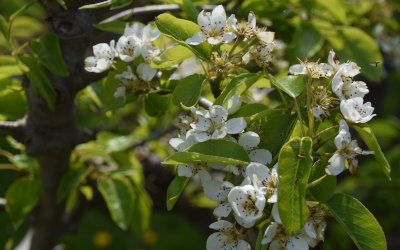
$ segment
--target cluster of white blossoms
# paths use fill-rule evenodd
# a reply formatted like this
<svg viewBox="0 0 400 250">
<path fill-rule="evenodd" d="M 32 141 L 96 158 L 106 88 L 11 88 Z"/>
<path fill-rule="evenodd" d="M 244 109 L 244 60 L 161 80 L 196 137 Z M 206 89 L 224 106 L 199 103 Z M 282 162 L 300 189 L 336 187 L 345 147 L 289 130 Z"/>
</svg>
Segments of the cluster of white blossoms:
<svg viewBox="0 0 400 250">
<path fill-rule="evenodd" d="M 352 80 L 353 78 L 360 73 L 360 68 L 356 63 L 352 62 L 340 63 L 334 51 L 330 51 L 328 58 L 327 63 L 304 62 L 300 64 L 292 65 L 289 69 L 289 73 L 296 75 L 303 74 L 315 79 L 322 78 L 326 78 L 330 79 L 332 91 L 337 97 L 340 102 L 340 110 L 345 120 L 340 121 L 339 133 L 335 138 L 335 145 L 337 150 L 329 160 L 329 164 L 326 169 L 327 175 L 338 175 L 346 169 L 346 161 L 351 174 L 356 172 L 358 164 L 357 155 L 361 155 L 372 154 L 372 151 L 363 151 L 358 145 L 356 140 L 352 140 L 346 120 L 351 123 L 365 123 L 371 120 L 375 115 L 373 113 L 374 109 L 369 102 L 364 102 L 364 97 L 369 91 L 365 82 Z M 319 100 L 318 103 L 313 103 L 313 113 L 316 118 L 326 117 L 328 114 L 328 110 L 331 106 L 330 101 L 331 98 L 323 86 L 319 86 L 313 89 L 316 93 Z M 328 105 L 323 103 L 328 101 Z M 323 89 L 322 92 L 319 88 Z"/>
<path fill-rule="evenodd" d="M 226 13 L 222 5 L 219 5 L 210 12 L 202 11 L 198 16 L 197 21 L 200 27 L 201 31 L 186 40 L 187 43 L 191 45 L 197 45 L 206 42 L 214 46 L 226 43 L 236 42 L 240 39 L 248 44 L 245 53 L 242 58 L 242 62 L 245 64 L 249 63 L 252 59 L 261 67 L 266 67 L 272 60 L 274 55 L 273 53 L 274 49 L 283 46 L 281 42 L 275 43 L 274 40 L 275 32 L 266 31 L 265 28 L 261 28 L 257 27 L 255 14 L 251 12 L 249 13 L 247 22 L 239 22 L 233 14 L 227 18 Z"/>
<path fill-rule="evenodd" d="M 160 33 L 158 29 L 153 27 L 149 24 L 145 26 L 139 23 L 135 23 L 132 25 L 126 25 L 123 35 L 118 39 L 117 44 L 113 39 L 110 44 L 102 43 L 93 46 L 93 52 L 94 56 L 87 57 L 85 61 L 85 70 L 89 72 L 100 73 L 110 69 L 115 65 L 118 59 L 119 59 L 126 64 L 126 70 L 121 73 L 116 75 L 116 79 L 120 80 L 120 85 L 114 95 L 117 97 L 123 97 L 128 89 L 134 88 L 138 86 L 144 86 L 139 82 L 149 82 L 154 78 L 158 71 L 150 67 L 150 63 L 154 58 L 160 54 L 160 50 L 154 45 L 154 41 L 159 37 Z M 131 69 L 135 67 L 135 71 Z"/>
</svg>

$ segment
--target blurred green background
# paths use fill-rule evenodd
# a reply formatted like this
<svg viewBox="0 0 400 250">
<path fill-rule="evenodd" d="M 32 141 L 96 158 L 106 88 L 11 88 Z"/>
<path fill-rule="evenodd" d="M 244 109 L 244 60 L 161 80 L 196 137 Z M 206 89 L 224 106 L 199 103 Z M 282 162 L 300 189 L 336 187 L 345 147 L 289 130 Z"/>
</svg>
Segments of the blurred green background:
<svg viewBox="0 0 400 250">
<path fill-rule="evenodd" d="M 246 19 L 249 11 L 254 11 L 260 23 L 275 31 L 277 38 L 286 44 L 283 59 L 292 64 L 304 58 L 325 61 L 329 50 L 334 49 L 343 58 L 356 61 L 362 68 L 361 80 L 366 81 L 371 92 L 366 97 L 376 109 L 377 117 L 372 120 L 371 125 L 392 167 L 392 181 L 387 181 L 373 157 L 363 157 L 356 176 L 342 175 L 339 179 L 337 191 L 353 194 L 373 213 L 383 227 L 390 249 L 400 249 L 400 167 L 400 21 L 400 2 L 395 0 L 284 0 L 280 1 L 264 0 L 247 0 L 243 1 L 224 1 L 229 12 Z M 67 249 L 85 250 L 104 249 L 205 249 L 205 240 L 210 232 L 206 227 L 212 220 L 212 212 L 208 208 L 212 203 L 199 195 L 195 187 L 186 189 L 185 197 L 172 212 L 167 212 L 165 206 L 165 191 L 173 173 L 165 168 L 160 169 L 159 162 L 170 152 L 165 139 L 149 142 L 143 147 L 133 149 L 127 146 L 149 136 L 150 132 L 166 130 L 176 114 L 170 112 L 158 119 L 147 116 L 141 106 L 132 104 L 133 99 L 123 103 L 112 96 L 116 87 L 116 82 L 96 82 L 79 94 L 77 101 L 78 122 L 81 127 L 107 131 L 100 134 L 96 142 L 77 149 L 76 155 L 88 154 L 92 157 L 104 154 L 104 160 L 110 154 L 112 159 L 105 161 L 121 165 L 132 164 L 139 180 L 148 191 L 143 194 L 148 203 L 145 209 L 149 210 L 152 202 L 152 212 L 140 212 L 131 230 L 123 231 L 112 222 L 102 200 L 92 193 L 91 201 L 78 224 L 62 237 L 61 244 Z M 9 61 L 0 60 L 0 119 L 14 120 L 22 117 L 27 109 L 21 85 L 21 71 Z M 46 14 L 39 5 L 35 4 L 13 22 L 13 32 L 21 45 L 47 32 L 45 22 Z M 0 249 L 8 249 L 20 242 L 28 229 L 29 219 L 16 229 L 5 211 L 0 209 Z M 328 224 L 325 242 L 317 247 L 323 249 L 355 249 L 354 245 L 344 231 L 333 221 Z M 0 170 L 0 197 L 4 197 L 7 189 L 20 173 L 10 170 Z M 23 0 L 0 0 L 0 14 L 7 17 L 27 2 Z M 0 141 L 0 149 L 18 154 L 23 150 L 15 141 L 2 137 Z M 186 7 L 188 0 L 136 1 L 129 7 L 166 3 L 171 3 Z M 208 4 L 218 4 L 222 1 L 188 1 L 198 8 Z M 0 54 L 6 54 L 4 37 L 0 36 Z M 175 14 L 190 18 L 192 14 L 184 8 Z M 116 12 L 104 10 L 106 16 Z M 85 185 L 90 188 L 90 178 Z M 6 163 L 6 159 L 2 157 L 0 161 Z M 275 70 L 284 72 L 284 68 Z M 146 159 L 151 155 L 151 160 Z"/>
</svg>

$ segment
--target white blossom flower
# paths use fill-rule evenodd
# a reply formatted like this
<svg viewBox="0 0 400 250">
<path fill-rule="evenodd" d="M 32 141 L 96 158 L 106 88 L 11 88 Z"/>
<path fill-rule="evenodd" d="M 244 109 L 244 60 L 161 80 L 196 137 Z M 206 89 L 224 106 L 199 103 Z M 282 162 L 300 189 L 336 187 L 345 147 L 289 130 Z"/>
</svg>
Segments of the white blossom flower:
<svg viewBox="0 0 400 250">
<path fill-rule="evenodd" d="M 248 64 L 253 58 L 259 67 L 267 67 L 271 62 L 273 58 L 273 52 L 276 46 L 277 45 L 273 42 L 265 44 L 261 44 L 251 47 L 249 51 L 244 55 L 242 59 L 244 64 Z"/>
<path fill-rule="evenodd" d="M 278 203 L 274 203 L 272 210 L 272 215 L 275 221 L 270 224 L 267 228 L 264 234 L 264 238 L 262 239 L 261 244 L 270 244 L 269 249 L 272 250 L 278 250 L 282 249 L 289 250 L 308 250 L 309 248 L 308 240 L 308 236 L 303 233 L 296 235 L 291 236 L 286 234 L 279 215 L 278 208 Z"/>
<path fill-rule="evenodd" d="M 202 31 L 197 33 L 192 36 L 192 37 L 187 39 L 186 42 L 191 45 L 197 45 L 206 41 L 212 45 L 217 45 L 223 43 L 227 43 L 233 41 L 236 37 L 236 35 L 228 30 L 236 25 L 236 19 L 234 15 L 231 15 L 227 21 L 226 13 L 222 5 L 216 6 L 211 13 L 209 12 L 201 11 L 198 16 L 197 21 Z"/>
<path fill-rule="evenodd" d="M 327 226 L 325 218 L 325 213 L 321 208 L 319 205 L 316 205 L 309 202 L 307 202 L 307 203 L 309 210 L 309 219 L 305 224 L 303 230 L 309 245 L 314 248 L 319 242 L 324 240 L 324 236 L 326 227 Z"/>
<path fill-rule="evenodd" d="M 262 29 L 257 28 L 256 23 L 256 18 L 253 12 L 250 12 L 248 16 L 248 26 L 253 33 L 254 33 L 258 40 L 265 44 L 272 43 L 274 39 L 275 35 L 275 33 L 273 32 L 266 31 Z"/>
<path fill-rule="evenodd" d="M 246 227 L 254 225 L 257 219 L 258 219 L 262 216 L 265 205 L 265 198 L 261 191 L 257 189 L 251 185 L 246 185 L 242 186 L 237 186 L 231 189 L 228 195 L 228 199 L 235 214 L 238 217 L 242 220 L 237 220 L 241 225 Z"/>
<path fill-rule="evenodd" d="M 253 162 L 247 166 L 245 171 L 247 182 L 251 183 L 255 187 L 261 191 L 267 198 L 267 202 L 272 203 L 276 203 L 277 201 L 278 174 L 277 171 L 277 164 L 271 169 L 262 164 Z"/>
<path fill-rule="evenodd" d="M 179 164 L 177 168 L 177 175 L 179 176 L 190 177 L 188 178 L 198 175 L 200 178 L 201 183 L 203 183 L 207 182 L 211 180 L 211 176 L 210 175 L 207 171 L 207 163 L 203 163 L 199 162 L 198 163 L 186 164 Z"/>
<path fill-rule="evenodd" d="M 370 102 L 368 102 L 364 103 L 363 98 L 359 97 L 357 97 L 350 99 L 346 100 L 342 100 L 340 104 L 340 108 L 341 112 L 345 118 L 349 121 L 356 123 L 365 123 L 371 120 L 377 114 L 373 114 L 374 108 L 372 107 Z"/>
<path fill-rule="evenodd" d="M 85 60 L 85 70 L 89 72 L 100 73 L 105 71 L 109 69 L 114 63 L 114 59 L 117 53 L 116 54 L 115 47 L 115 43 L 113 39 L 109 44 L 104 43 L 96 44 L 93 48 L 93 52 L 94 56 L 87 57 Z"/>
<path fill-rule="evenodd" d="M 195 121 L 191 124 L 192 130 L 188 131 L 188 133 L 193 134 L 200 141 L 205 141 L 211 139 L 220 139 L 224 138 L 228 134 L 239 134 L 245 129 L 247 125 L 246 121 L 242 117 L 238 118 L 233 118 L 228 120 L 228 112 L 224 107 L 217 105 L 212 105 L 207 112 L 202 112 L 198 110 L 195 111 Z"/>
<path fill-rule="evenodd" d="M 250 244 L 244 240 L 245 236 L 238 231 L 233 224 L 227 221 L 223 220 L 218 220 L 220 221 L 215 222 L 210 225 L 210 228 L 219 231 L 210 235 L 207 240 L 206 247 L 207 250 L 250 250 L 251 248 Z"/>
<path fill-rule="evenodd" d="M 123 61 L 126 62 L 130 62 L 137 58 L 137 57 L 141 55 L 142 43 L 138 37 L 131 35 L 133 36 L 121 36 L 118 41 L 116 45 L 116 49 L 118 53 L 119 58 Z"/>
<path fill-rule="evenodd" d="M 296 64 L 289 67 L 289 73 L 293 75 L 307 75 L 313 78 L 329 77 L 333 75 L 333 67 L 325 63 L 307 62 L 308 61 L 304 62 L 299 63 L 301 64 Z"/>
<path fill-rule="evenodd" d="M 328 175 L 337 175 L 344 171 L 345 167 L 346 159 L 349 165 L 349 170 L 353 173 L 356 171 L 358 163 L 357 158 L 356 160 L 357 155 L 366 155 L 374 152 L 368 151 L 363 151 L 358 145 L 356 140 L 351 140 L 351 137 L 347 123 L 342 119 L 340 122 L 339 134 L 335 138 L 335 145 L 337 150 L 329 160 L 329 164 L 325 170 Z"/>
<path fill-rule="evenodd" d="M 261 244 L 266 244 L 270 243 L 269 250 L 278 250 L 282 249 L 289 250 L 308 250 L 309 248 L 308 242 L 306 236 L 301 234 L 300 235 L 290 236 L 286 234 L 284 230 L 283 225 L 275 222 L 272 222 L 267 228 L 264 234 L 264 238 L 262 239 Z"/>
<path fill-rule="evenodd" d="M 265 165 L 269 164 L 272 160 L 272 155 L 269 151 L 265 149 L 257 148 L 260 142 L 260 138 L 258 134 L 254 132 L 250 131 L 249 131 L 239 135 L 238 142 L 239 145 L 241 146 L 248 152 L 251 162 L 255 162 L 260 163 Z"/>
<path fill-rule="evenodd" d="M 199 63 L 197 58 L 193 56 L 185 60 L 179 65 L 174 73 L 170 76 L 169 80 L 179 80 L 191 75 L 198 73 L 204 73 L 202 68 L 200 64 Z"/>
<path fill-rule="evenodd" d="M 129 66 L 127 66 L 127 70 L 121 73 L 122 74 L 118 74 L 114 77 L 119 80 L 121 81 L 120 86 L 119 86 L 114 94 L 114 97 L 118 98 L 120 97 L 124 98 L 125 97 L 127 88 L 129 88 L 131 84 L 138 80 L 137 79 L 136 75 L 132 72 L 132 68 Z"/>
<path fill-rule="evenodd" d="M 353 81 L 351 78 L 360 73 L 360 68 L 353 62 L 344 63 L 337 66 L 337 71 L 332 80 L 332 91 L 338 96 L 340 100 L 350 99 L 355 97 L 359 97 L 363 98 L 369 91 L 365 82 L 361 81 Z"/>
<path fill-rule="evenodd" d="M 209 198 L 219 203 L 219 205 L 214 209 L 213 214 L 218 217 L 227 217 L 230 213 L 232 210 L 231 206 L 228 200 L 228 195 L 230 191 L 234 186 L 232 183 L 225 181 L 223 182 L 215 180 L 211 180 L 204 183 L 203 182 L 203 187 L 205 195 Z"/>
</svg>

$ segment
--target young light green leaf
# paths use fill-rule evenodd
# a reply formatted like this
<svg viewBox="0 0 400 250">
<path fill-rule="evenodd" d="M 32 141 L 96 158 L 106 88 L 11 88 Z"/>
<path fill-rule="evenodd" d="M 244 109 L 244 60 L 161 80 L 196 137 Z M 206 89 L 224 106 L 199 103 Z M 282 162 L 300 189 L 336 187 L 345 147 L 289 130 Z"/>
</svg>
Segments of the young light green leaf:
<svg viewBox="0 0 400 250">
<path fill-rule="evenodd" d="M 38 0 L 32 0 L 28 2 L 12 14 L 9 19 L 10 30 L 11 30 L 12 24 L 15 19 L 22 14 L 32 5 L 38 2 L 36 1 Z"/>
<path fill-rule="evenodd" d="M 273 77 L 272 75 L 268 74 L 268 77 L 273 85 L 283 91 L 291 97 L 294 98 L 300 95 L 303 91 L 305 87 L 307 79 L 307 76 L 303 75 L 295 76 L 290 75 L 285 77 L 278 80 Z"/>
<path fill-rule="evenodd" d="M 40 190 L 40 184 L 38 180 L 31 177 L 23 177 L 16 180 L 8 189 L 5 196 L 7 202 L 6 205 L 6 210 L 9 214 L 15 225 L 19 226 L 22 222 L 24 218 L 35 206 L 39 198 Z"/>
<path fill-rule="evenodd" d="M 166 159 L 163 163 L 166 164 L 188 163 L 203 162 L 209 162 L 231 164 L 242 165 L 246 165 L 250 162 L 247 152 L 240 146 L 236 143 L 230 141 L 222 140 L 208 140 L 210 141 L 201 142 L 196 144 L 192 146 L 184 152 L 179 152 L 172 155 Z"/>
<path fill-rule="evenodd" d="M 59 5 L 63 7 L 63 9 L 67 10 L 67 8 L 66 4 L 64 0 L 55 0 L 58 1 L 56 2 L 60 4 Z"/>
<path fill-rule="evenodd" d="M 252 73 L 245 73 L 238 76 L 237 76 L 230 81 L 224 89 L 219 97 L 215 100 L 214 105 L 221 105 L 225 103 L 228 99 L 234 95 L 239 95 L 246 91 L 249 88 L 254 84 L 255 84 L 260 77 L 260 74 Z"/>
<path fill-rule="evenodd" d="M 8 42 L 9 40 L 10 33 L 9 28 L 9 23 L 3 15 L 0 15 L 0 30 L 3 35 Z"/>
<path fill-rule="evenodd" d="M 181 45 L 177 45 L 166 50 L 159 56 L 151 62 L 151 67 L 157 69 L 164 69 L 171 68 L 171 67 L 180 63 L 186 59 L 191 57 L 192 55 L 193 57 L 193 52 L 189 49 L 186 47 Z"/>
<path fill-rule="evenodd" d="M 352 239 L 356 245 L 361 250 L 387 250 L 385 235 L 381 227 L 378 222 L 368 209 L 363 204 L 353 197 L 342 193 L 338 193 L 333 195 L 331 199 L 325 203 L 331 213 Z"/>
<path fill-rule="evenodd" d="M 195 46 L 191 46 L 184 42 L 196 33 L 201 31 L 198 25 L 190 21 L 185 20 L 177 18 L 169 14 L 165 13 L 160 15 L 156 19 L 156 24 L 159 30 L 166 35 L 176 40 L 180 44 L 189 48 L 200 58 L 204 60 L 209 60 L 211 56 L 211 47 L 209 44 L 205 43 Z"/>
<path fill-rule="evenodd" d="M 240 117 L 250 117 L 261 112 L 268 110 L 268 108 L 266 105 L 258 103 L 249 103 L 251 104 L 247 104 L 240 107 L 239 110 L 235 112 L 232 116 L 230 116 L 231 118 Z"/>
<path fill-rule="evenodd" d="M 20 56 L 19 59 L 22 62 L 21 67 L 32 84 L 47 103 L 50 109 L 54 109 L 54 106 L 56 94 L 54 89 L 52 85 L 44 72 L 42 68 L 36 61 L 34 58 L 25 56 Z"/>
<path fill-rule="evenodd" d="M 372 130 L 369 126 L 368 124 L 352 124 L 352 126 L 358 133 L 364 142 L 368 147 L 370 150 L 374 151 L 374 155 L 380 166 L 381 166 L 382 170 L 389 180 L 391 179 L 390 175 L 391 169 L 391 167 L 380 147 L 380 146 Z"/>
<path fill-rule="evenodd" d="M 86 5 L 80 7 L 79 9 L 93 9 L 107 7 L 111 5 L 114 0 L 105 0 L 107 1 L 99 2 L 94 4 L 90 4 Z"/>
<path fill-rule="evenodd" d="M 30 41 L 29 45 L 32 50 L 38 57 L 41 63 L 51 72 L 56 75 L 63 76 L 65 77 L 69 75 L 68 69 L 63 59 L 61 50 L 58 38 L 53 34 L 49 33 L 35 41 Z"/>
<path fill-rule="evenodd" d="M 286 143 L 283 147 L 279 155 L 278 166 L 279 183 L 278 188 L 278 206 L 281 219 L 287 233 L 291 235 L 298 233 L 303 227 L 308 218 L 308 209 L 306 203 L 306 189 L 312 165 L 312 158 L 311 154 L 312 150 L 312 139 L 308 137 L 301 138 L 296 138 Z"/>
<path fill-rule="evenodd" d="M 336 185 L 336 177 L 334 176 L 328 175 L 318 184 L 315 186 L 310 188 L 309 190 L 314 197 L 320 201 L 325 201 L 329 200 L 333 193 L 335 189 Z M 325 175 L 326 175 L 325 170 L 325 169 L 328 164 L 327 160 L 324 160 L 320 159 L 313 165 L 309 179 L 309 183 L 310 183 L 320 178 Z"/>
<path fill-rule="evenodd" d="M 200 98 L 202 87 L 205 81 L 205 77 L 203 75 L 195 74 L 196 75 L 191 75 L 183 79 L 178 81 L 178 85 L 175 88 L 172 97 L 172 101 L 176 106 L 181 107 L 182 104 L 186 107 L 190 107 L 196 104 Z"/>
<path fill-rule="evenodd" d="M 98 184 L 98 188 L 104 199 L 110 212 L 111 217 L 116 224 L 125 231 L 131 223 L 132 211 L 134 207 L 134 202 L 135 196 L 133 191 L 132 186 L 128 179 L 121 177 L 116 177 L 112 178 L 103 178 L 99 180 Z"/>
<path fill-rule="evenodd" d="M 176 176 L 174 180 L 172 181 L 168 187 L 167 192 L 166 203 L 167 209 L 168 211 L 172 210 L 178 199 L 180 195 L 183 191 L 187 184 L 189 180 L 189 178 L 187 177 Z"/>
</svg>

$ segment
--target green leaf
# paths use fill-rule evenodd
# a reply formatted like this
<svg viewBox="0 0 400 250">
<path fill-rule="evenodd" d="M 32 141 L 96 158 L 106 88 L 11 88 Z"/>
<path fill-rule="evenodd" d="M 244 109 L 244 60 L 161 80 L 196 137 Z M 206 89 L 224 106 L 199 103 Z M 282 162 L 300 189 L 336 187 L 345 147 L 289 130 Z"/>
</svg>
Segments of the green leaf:
<svg viewBox="0 0 400 250">
<path fill-rule="evenodd" d="M 60 4 L 59 5 L 63 7 L 63 9 L 67 10 L 67 8 L 66 4 L 64 0 L 55 0 L 58 1 L 56 2 Z"/>
<path fill-rule="evenodd" d="M 57 192 L 57 201 L 60 202 L 63 200 L 75 189 L 85 180 L 90 171 L 82 165 L 81 166 L 68 168 L 68 170 L 63 176 L 58 187 Z"/>
<path fill-rule="evenodd" d="M 197 19 L 199 12 L 195 7 L 192 0 L 182 0 L 182 4 L 180 4 L 181 9 L 183 10 L 191 21 L 197 21 Z"/>
<path fill-rule="evenodd" d="M 210 141 L 201 142 L 196 144 L 192 146 L 184 152 L 178 152 L 172 155 L 166 159 L 163 163 L 166 164 L 190 163 L 201 162 L 207 162 L 231 164 L 242 165 L 247 165 L 250 160 L 246 151 L 240 146 L 236 143 L 230 141 L 222 140 L 208 140 Z"/>
<path fill-rule="evenodd" d="M 188 107 L 194 106 L 197 103 L 200 98 L 202 87 L 205 81 L 205 77 L 203 75 L 195 74 L 196 75 L 191 75 L 183 79 L 178 81 L 178 85 L 175 88 L 172 97 L 172 101 L 176 106 L 181 107 L 181 105 L 185 105 L 183 106 Z"/>
<path fill-rule="evenodd" d="M 172 210 L 178 199 L 180 195 L 183 191 L 187 184 L 189 180 L 189 178 L 187 177 L 176 176 L 174 180 L 172 181 L 168 187 L 167 192 L 166 201 L 167 209 L 168 211 Z"/>
<path fill-rule="evenodd" d="M 318 31 L 311 25 L 308 23 L 304 22 L 296 28 L 296 32 L 293 39 L 294 45 L 294 55 L 296 58 L 305 59 L 310 58 L 316 54 L 321 48 L 323 44 L 323 39 Z"/>
<path fill-rule="evenodd" d="M 276 156 L 284 143 L 287 141 L 294 127 L 296 119 L 296 115 L 283 114 L 275 112 L 271 112 L 264 121 L 261 122 L 261 127 L 260 136 L 262 139 L 259 146 L 262 148 L 268 149 L 272 154 L 274 156 Z"/>
<path fill-rule="evenodd" d="M 117 34 L 122 35 L 124 32 L 126 24 L 126 22 L 118 21 L 120 20 L 111 21 L 111 22 L 95 24 L 94 27 L 100 30 L 108 32 L 112 32 Z"/>
<path fill-rule="evenodd" d="M 356 245 L 361 250 L 387 250 L 385 235 L 381 227 L 378 222 L 368 209 L 360 202 L 356 199 L 348 195 L 339 193 L 333 195 L 331 199 L 326 204 L 331 213 L 352 239 Z"/>
<path fill-rule="evenodd" d="M 99 180 L 98 184 L 98 188 L 104 199 L 110 212 L 111 217 L 116 224 L 125 231 L 131 223 L 132 214 L 132 210 L 134 209 L 134 202 L 135 196 L 131 185 L 128 179 L 121 177 L 115 177 L 113 178 L 103 178 Z"/>
<path fill-rule="evenodd" d="M 3 35 L 8 42 L 9 40 L 10 33 L 9 28 L 9 24 L 8 22 L 3 15 L 0 15 L 0 30 Z"/>
<path fill-rule="evenodd" d="M 257 103 L 252 103 L 241 106 L 232 116 L 230 116 L 231 118 L 240 117 L 249 117 L 254 115 L 265 111 L 268 110 L 268 107 L 263 104 Z"/>
<path fill-rule="evenodd" d="M 272 75 L 268 75 L 268 77 L 273 85 L 283 91 L 291 97 L 294 98 L 300 95 L 303 91 L 305 87 L 308 77 L 304 75 L 294 76 L 290 75 L 285 77 L 278 80 L 275 79 Z"/>
<path fill-rule="evenodd" d="M 65 77 L 69 75 L 68 69 L 63 59 L 61 50 L 58 38 L 53 34 L 49 33 L 36 41 L 32 41 L 28 44 L 32 50 L 38 57 L 41 63 L 52 73 L 56 75 L 63 76 Z"/>
<path fill-rule="evenodd" d="M 306 189 L 312 165 L 312 158 L 311 154 L 312 150 L 312 139 L 308 137 L 294 139 L 286 143 L 283 147 L 279 155 L 278 168 L 279 181 L 278 190 L 278 206 L 281 219 L 287 233 L 291 235 L 298 233 L 303 227 L 308 218 L 308 209 L 306 203 Z"/>
<path fill-rule="evenodd" d="M 327 175 L 320 183 L 315 186 L 310 188 L 309 190 L 314 197 L 320 201 L 325 201 L 329 200 L 335 190 L 336 184 L 336 178 L 335 176 Z M 328 164 L 327 160 L 319 160 L 313 165 L 309 179 L 309 183 L 325 175 L 326 175 L 325 170 L 325 169 Z"/>
<path fill-rule="evenodd" d="M 10 215 L 11 218 L 17 226 L 21 224 L 26 215 L 33 209 L 38 201 L 40 192 L 40 184 L 38 180 L 30 177 L 23 177 L 16 180 L 8 189 L 5 195 L 6 201 L 6 210 Z"/>
<path fill-rule="evenodd" d="M 381 76 L 383 71 L 383 67 L 381 63 L 376 66 L 375 65 L 371 66 L 371 63 L 378 62 L 383 62 L 382 56 L 376 41 L 370 36 L 362 30 L 354 27 L 344 27 L 339 29 L 336 33 L 325 37 L 329 42 L 337 53 L 341 61 L 344 62 L 348 60 L 356 62 L 361 68 L 361 73 L 371 80 L 379 80 Z"/>
<path fill-rule="evenodd" d="M 352 124 L 352 126 L 358 133 L 364 142 L 368 147 L 370 150 L 374 151 L 374 155 L 380 166 L 381 166 L 382 170 L 389 180 L 391 179 L 390 174 L 391 171 L 391 167 L 384 154 L 382 151 L 380 146 L 371 128 L 370 128 L 368 124 Z"/>
<path fill-rule="evenodd" d="M 94 4 L 90 4 L 86 5 L 80 7 L 79 9 L 90 9 L 101 8 L 111 6 L 111 5 L 113 1 L 114 0 L 105 0 L 107 1 L 99 2 Z"/>
<path fill-rule="evenodd" d="M 174 66 L 180 63 L 186 59 L 191 57 L 193 56 L 193 52 L 189 49 L 186 47 L 181 45 L 177 45 L 166 50 L 160 55 L 151 63 L 151 67 L 157 69 L 166 69 Z"/>
<path fill-rule="evenodd" d="M 147 94 L 144 101 L 145 109 L 148 115 L 156 117 L 157 116 L 161 116 L 165 114 L 167 112 L 170 101 L 170 96 L 166 95 L 161 95 L 154 93 L 149 93 L 151 94 Z"/>
<path fill-rule="evenodd" d="M 52 85 L 44 72 L 42 68 L 36 61 L 34 58 L 25 56 L 20 56 L 19 59 L 23 64 L 21 67 L 32 84 L 37 90 L 42 97 L 47 103 L 50 109 L 54 109 L 54 105 L 56 96 L 55 90 L 54 90 Z"/>
<path fill-rule="evenodd" d="M 322 9 L 326 10 L 326 13 L 331 16 L 332 21 L 338 21 L 343 24 L 348 24 L 347 14 L 347 10 L 346 5 L 343 0 L 332 0 L 328 1 L 322 0 L 318 0 L 316 1 L 317 5 L 317 8 L 322 6 Z M 318 11 L 322 12 L 321 10 Z"/>
<path fill-rule="evenodd" d="M 198 25 L 190 21 L 185 20 L 177 18 L 169 14 L 165 13 L 160 15 L 156 18 L 156 24 L 159 30 L 166 35 L 174 39 L 179 43 L 189 48 L 200 58 L 204 60 L 209 60 L 211 56 L 211 52 L 212 50 L 211 46 L 207 43 L 203 43 L 199 45 L 195 46 L 191 46 L 185 43 L 186 39 L 190 38 L 196 33 L 201 31 Z"/>
<path fill-rule="evenodd" d="M 12 14 L 9 19 L 10 27 L 11 28 L 12 24 L 15 19 L 26 11 L 29 7 L 37 2 L 37 0 L 32 0 L 28 2 Z M 11 31 L 11 29 L 9 30 Z"/>
<path fill-rule="evenodd" d="M 240 95 L 257 82 L 260 77 L 260 74 L 252 73 L 245 73 L 240 75 L 233 78 L 227 85 L 224 89 L 219 97 L 215 100 L 214 105 L 221 105 L 227 101 L 228 99 L 234 95 Z"/>
<path fill-rule="evenodd" d="M 30 173 L 34 173 L 38 168 L 38 164 L 35 158 L 29 156 L 25 154 L 14 154 L 12 158 L 9 159 L 12 164 L 13 164 L 20 169 L 27 171 Z"/>
<path fill-rule="evenodd" d="M 110 10 L 113 10 L 123 8 L 128 6 L 134 1 L 132 0 L 112 0 L 112 4 L 111 5 Z"/>
<path fill-rule="evenodd" d="M 151 199 L 144 189 L 139 187 L 135 190 L 136 197 L 133 211 L 131 228 L 134 232 L 141 233 L 145 232 L 150 229 L 151 208 L 152 204 Z"/>
</svg>

